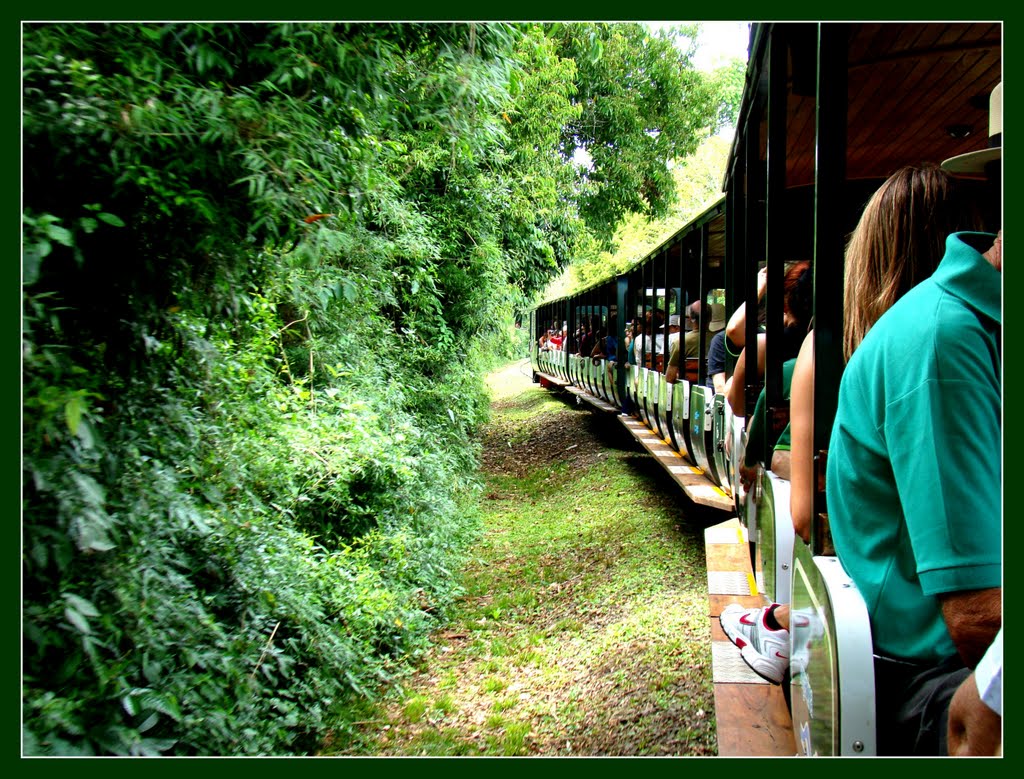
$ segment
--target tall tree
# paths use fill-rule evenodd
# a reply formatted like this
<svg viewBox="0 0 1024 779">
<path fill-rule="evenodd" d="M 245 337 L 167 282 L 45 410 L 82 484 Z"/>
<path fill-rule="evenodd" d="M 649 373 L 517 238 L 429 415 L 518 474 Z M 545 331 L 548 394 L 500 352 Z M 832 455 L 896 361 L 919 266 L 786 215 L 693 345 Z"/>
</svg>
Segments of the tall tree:
<svg viewBox="0 0 1024 779">
<path fill-rule="evenodd" d="M 567 125 L 563 134 L 563 155 L 570 160 L 583 151 L 588 162 L 582 167 L 581 212 L 589 227 L 602 239 L 608 241 L 622 218 L 630 212 L 661 218 L 676 198 L 669 163 L 693 153 L 715 124 L 716 93 L 708 79 L 691 65 L 696 36 L 694 28 L 689 50 L 681 51 L 666 31 L 654 37 L 639 23 L 567 24 L 553 24 L 549 29 L 563 56 L 576 60 L 578 75 L 573 101 L 582 109 L 579 118 Z"/>
<path fill-rule="evenodd" d="M 672 171 L 677 198 L 666 216 L 656 219 L 633 213 L 620 224 L 613 238 L 613 250 L 601 251 L 596 248 L 588 254 L 581 252 L 568 269 L 568 277 L 544 292 L 545 299 L 572 293 L 627 270 L 722 196 L 721 189 L 730 142 L 719 135 L 713 135 L 704 142 L 692 156 L 673 164 Z"/>
</svg>

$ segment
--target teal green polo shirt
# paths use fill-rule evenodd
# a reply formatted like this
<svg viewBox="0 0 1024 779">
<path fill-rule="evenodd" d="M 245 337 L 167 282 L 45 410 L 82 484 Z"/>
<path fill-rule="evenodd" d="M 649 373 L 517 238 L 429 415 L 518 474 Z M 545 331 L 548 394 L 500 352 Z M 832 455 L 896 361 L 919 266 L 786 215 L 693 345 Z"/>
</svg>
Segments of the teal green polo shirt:
<svg viewBox="0 0 1024 779">
<path fill-rule="evenodd" d="M 838 404 L 827 457 L 827 504 L 832 535 L 838 558 L 863 595 L 870 616 L 876 653 L 914 661 L 932 662 L 956 653 L 941 613 L 939 594 L 1001 586 L 1001 359 L 999 343 L 1001 324 L 1001 275 L 979 253 L 992 245 L 992 234 L 960 233 L 948 236 L 945 256 L 932 276 L 909 291 L 871 328 L 848 364 L 841 381 Z"/>
<path fill-rule="evenodd" d="M 776 450 L 789 450 L 791 446 L 791 433 L 789 424 L 781 431 L 777 440 L 771 443 L 771 433 L 766 418 L 766 389 L 762 388 L 757 400 L 748 429 L 747 439 L 744 455 L 744 462 L 746 466 L 753 467 L 759 459 L 764 449 L 766 436 L 769 440 L 770 448 L 770 456 Z M 790 400 L 792 378 L 796 361 L 796 357 L 784 362 L 782 366 L 782 383 L 783 399 Z"/>
</svg>

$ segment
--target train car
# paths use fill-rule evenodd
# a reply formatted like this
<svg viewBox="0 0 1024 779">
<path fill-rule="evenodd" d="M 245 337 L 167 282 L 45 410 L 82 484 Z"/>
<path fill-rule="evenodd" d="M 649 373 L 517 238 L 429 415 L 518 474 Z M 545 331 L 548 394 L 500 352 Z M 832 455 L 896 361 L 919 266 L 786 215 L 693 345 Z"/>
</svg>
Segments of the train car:
<svg viewBox="0 0 1024 779">
<path fill-rule="evenodd" d="M 781 389 L 782 358 L 771 344 L 781 342 L 781 300 L 778 294 L 785 265 L 795 258 L 810 257 L 814 270 L 814 484 L 822 484 L 842 368 L 844 246 L 868 198 L 889 175 L 903 165 L 940 161 L 987 145 L 989 96 L 1001 79 L 1002 29 L 998 23 L 759 24 L 753 27 L 747 84 L 725 184 L 735 222 L 746 226 L 732 235 L 730 257 L 749 305 L 756 298 L 753 283 L 759 259 L 768 266 L 767 356 L 764 382 L 768 423 L 778 428 L 786 423 L 788 406 Z M 796 746 L 799 754 L 867 755 L 876 752 L 871 627 L 864 604 L 836 557 L 829 534 L 824 488 L 815 493 L 810 545 L 793 536 L 787 485 L 770 471 L 771 451 L 756 452 L 761 469 L 747 521 L 768 598 L 790 604 L 793 617 L 791 677 L 789 681 Z M 992 229 L 1001 226 L 998 197 L 988 182 L 977 181 L 975 197 Z M 746 386 L 748 406 L 762 387 L 755 381 Z"/>
<path fill-rule="evenodd" d="M 999 22 L 825 23 L 752 24 L 746 84 L 723 185 L 724 197 L 627 271 L 581 292 L 538 307 L 531 315 L 534 375 L 540 380 L 578 388 L 603 401 L 670 468 L 685 473 L 676 479 L 692 500 L 737 516 L 747 535 L 757 591 L 765 600 L 791 604 L 791 670 L 783 681 L 792 720 L 794 752 L 803 755 L 871 755 L 877 753 L 871 630 L 864 601 L 836 558 L 828 529 L 824 470 L 842 370 L 843 284 L 845 243 L 870 195 L 901 165 L 941 161 L 988 145 L 989 96 L 1002 79 L 1002 27 Z M 748 489 L 737 473 L 746 454 L 750 415 L 736 414 L 708 379 L 706 365 L 713 305 L 731 314 L 742 302 L 749 313 L 759 308 L 756 279 L 761 266 L 768 274 L 762 325 L 754 315 L 746 316 L 745 342 L 752 345 L 763 331 L 766 345 L 763 377 L 759 376 L 754 349 L 747 350 L 742 406 L 751 410 L 764 389 L 764 422 L 774 437 L 788 423 L 788 401 L 783 390 L 783 301 L 779 292 L 787 266 L 802 259 L 812 263 L 814 290 L 814 508 L 809 545 L 792 532 L 790 483 L 771 470 L 771 446 L 750 453 L 756 464 Z M 671 316 L 683 314 L 697 300 L 703 313 L 698 358 L 681 369 L 674 384 L 666 379 Z M 572 355 L 587 327 L 612 329 L 623 344 L 629 327 L 646 331 L 635 364 L 619 350 L 613 362 Z M 999 188 L 983 178 L 971 183 L 991 230 L 1001 227 Z M 542 353 L 537 344 L 542 333 L 561 329 L 567 333 L 564 351 Z"/>
</svg>

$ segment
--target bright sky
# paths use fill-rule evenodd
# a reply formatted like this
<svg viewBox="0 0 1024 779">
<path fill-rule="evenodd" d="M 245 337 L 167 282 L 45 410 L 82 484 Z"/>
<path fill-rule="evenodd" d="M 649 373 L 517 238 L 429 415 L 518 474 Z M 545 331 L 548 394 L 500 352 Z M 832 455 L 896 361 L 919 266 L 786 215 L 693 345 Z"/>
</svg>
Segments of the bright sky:
<svg viewBox="0 0 1024 779">
<path fill-rule="evenodd" d="M 702 32 L 698 39 L 699 48 L 693 62 L 700 70 L 711 70 L 733 57 L 746 61 L 749 38 L 749 22 L 728 22 L 708 21 L 702 23 Z"/>
<path fill-rule="evenodd" d="M 698 41 L 699 48 L 693 61 L 695 66 L 702 70 L 711 70 L 734 57 L 746 61 L 749 36 L 749 22 L 725 21 L 703 21 L 699 23 L 702 29 Z M 688 23 L 663 21 L 664 22 L 645 22 L 647 26 L 655 30 L 664 26 Z"/>
</svg>

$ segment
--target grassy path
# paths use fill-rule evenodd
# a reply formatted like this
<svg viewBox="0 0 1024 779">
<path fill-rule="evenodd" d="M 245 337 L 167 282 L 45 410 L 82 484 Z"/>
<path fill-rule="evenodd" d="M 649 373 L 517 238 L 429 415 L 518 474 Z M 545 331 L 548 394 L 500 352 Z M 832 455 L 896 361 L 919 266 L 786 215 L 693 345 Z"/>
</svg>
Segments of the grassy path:
<svg viewBox="0 0 1024 779">
<path fill-rule="evenodd" d="M 405 687 L 403 696 L 377 708 L 359 755 L 709 755 L 716 750 L 702 529 L 717 519 L 692 504 L 616 422 L 531 384 L 522 362 L 491 375 L 493 415 L 485 434 L 485 531 L 463 576 L 466 592 L 451 623 L 436 635 L 434 648 Z"/>
</svg>

